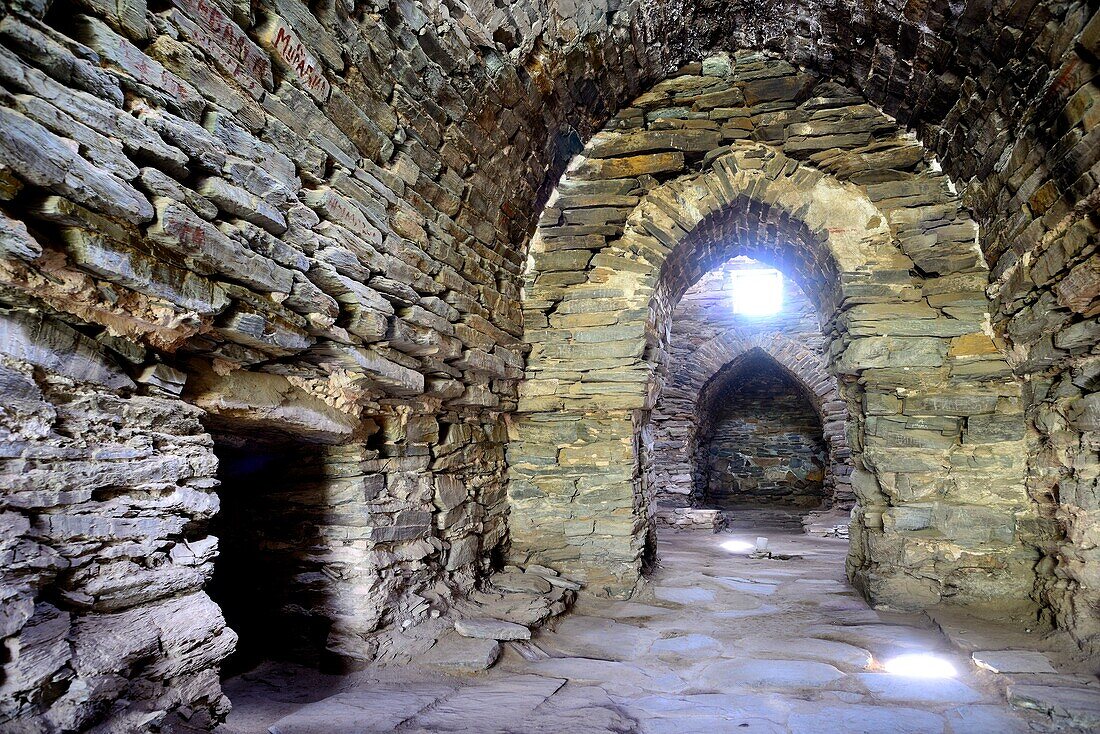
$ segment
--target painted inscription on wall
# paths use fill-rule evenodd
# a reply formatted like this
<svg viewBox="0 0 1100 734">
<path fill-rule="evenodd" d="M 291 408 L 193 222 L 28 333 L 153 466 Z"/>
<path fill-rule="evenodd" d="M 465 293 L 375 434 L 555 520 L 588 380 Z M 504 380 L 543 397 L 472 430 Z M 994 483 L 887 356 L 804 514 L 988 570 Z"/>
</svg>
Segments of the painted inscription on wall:
<svg viewBox="0 0 1100 734">
<path fill-rule="evenodd" d="M 327 219 L 344 227 L 362 239 L 373 245 L 377 246 L 382 244 L 382 236 L 378 229 L 372 225 L 355 203 L 330 188 L 324 187 L 319 189 L 303 191 L 306 203 Z"/>
<path fill-rule="evenodd" d="M 183 17 L 172 18 L 194 44 L 209 54 L 223 71 L 231 76 L 256 99 L 261 98 L 264 87 L 269 89 L 274 85 L 270 61 L 267 55 L 251 41 L 242 29 L 209 0 L 172 0 L 173 4 L 183 11 Z"/>
<path fill-rule="evenodd" d="M 281 17 L 272 14 L 267 16 L 265 21 L 256 31 L 259 42 L 271 52 L 279 67 L 294 75 L 311 96 L 323 103 L 328 100 L 332 88 L 324 75 L 320 64 L 285 21 Z"/>
</svg>

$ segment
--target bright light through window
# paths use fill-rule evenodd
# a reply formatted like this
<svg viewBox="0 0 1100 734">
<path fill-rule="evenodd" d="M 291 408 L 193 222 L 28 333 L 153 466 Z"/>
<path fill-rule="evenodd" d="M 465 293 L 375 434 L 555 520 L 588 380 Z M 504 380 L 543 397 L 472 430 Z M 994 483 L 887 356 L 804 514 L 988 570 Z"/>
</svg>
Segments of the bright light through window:
<svg viewBox="0 0 1100 734">
<path fill-rule="evenodd" d="M 750 316 L 764 316 L 776 313 L 781 309 L 783 300 L 782 274 L 776 269 L 739 269 L 730 272 L 730 286 L 735 313 Z"/>
</svg>

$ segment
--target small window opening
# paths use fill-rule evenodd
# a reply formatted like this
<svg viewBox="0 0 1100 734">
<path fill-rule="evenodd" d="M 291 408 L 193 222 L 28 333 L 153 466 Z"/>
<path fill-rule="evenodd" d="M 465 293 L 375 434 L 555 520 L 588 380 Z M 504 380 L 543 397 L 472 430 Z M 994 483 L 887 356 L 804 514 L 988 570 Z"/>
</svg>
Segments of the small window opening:
<svg viewBox="0 0 1100 734">
<path fill-rule="evenodd" d="M 739 269 L 730 271 L 730 289 L 735 313 L 747 316 L 765 316 L 775 314 L 781 310 L 783 302 L 783 277 L 779 271 L 771 268 L 758 268 L 756 269 Z"/>
</svg>

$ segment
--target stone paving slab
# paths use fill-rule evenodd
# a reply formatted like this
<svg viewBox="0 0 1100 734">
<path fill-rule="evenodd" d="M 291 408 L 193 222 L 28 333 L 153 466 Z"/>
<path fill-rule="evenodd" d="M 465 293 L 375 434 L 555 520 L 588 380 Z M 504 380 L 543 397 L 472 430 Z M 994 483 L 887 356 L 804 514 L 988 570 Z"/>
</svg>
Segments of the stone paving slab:
<svg viewBox="0 0 1100 734">
<path fill-rule="evenodd" d="M 716 592 L 709 589 L 682 587 L 660 587 L 654 590 L 654 595 L 657 599 L 685 605 L 713 602 L 716 598 Z"/>
<path fill-rule="evenodd" d="M 971 657 L 978 666 L 996 673 L 1010 673 L 1055 674 L 1056 670 L 1052 666 L 1048 657 L 1040 652 L 1023 650 L 1003 650 L 1001 651 L 978 651 L 973 653 Z"/>
<path fill-rule="evenodd" d="M 782 689 L 827 688 L 846 675 L 834 666 L 818 662 L 802 660 L 750 659 L 720 661 L 706 666 L 695 680 L 702 686 L 722 690 L 747 686 L 755 688 Z"/>
<path fill-rule="evenodd" d="M 964 706 L 946 712 L 945 717 L 952 734 L 1023 734 L 1030 731 L 1025 721 L 1002 705 L 983 704 Z"/>
<path fill-rule="evenodd" d="M 374 732 L 391 732 L 401 723 L 454 691 L 453 687 L 422 685 L 413 687 L 387 687 L 369 690 L 360 690 L 342 693 L 305 706 L 274 723 L 270 728 L 271 734 L 370 734 Z"/>
<path fill-rule="evenodd" d="M 846 643 L 807 637 L 777 638 L 766 637 L 746 640 L 744 645 L 755 654 L 768 654 L 786 658 L 798 658 L 828 663 L 837 666 L 843 666 L 864 669 L 871 665 L 872 659 L 871 653 L 865 649 Z"/>
<path fill-rule="evenodd" d="M 635 625 L 612 620 L 574 615 L 560 621 L 553 632 L 541 632 L 537 638 L 538 644 L 548 651 L 563 657 L 573 656 L 596 658 L 607 660 L 631 660 L 645 652 L 658 636 L 654 632 Z"/>
<path fill-rule="evenodd" d="M 949 678 L 932 678 L 910 677 L 885 673 L 863 673 L 857 677 L 879 702 L 892 702 L 928 704 L 932 703 L 945 704 L 973 703 L 982 700 L 982 694 L 962 682 Z"/>
<path fill-rule="evenodd" d="M 823 734 L 827 732 L 843 732 L 847 734 L 942 734 L 945 730 L 945 722 L 943 717 L 930 712 L 911 708 L 856 705 L 816 707 L 807 705 L 804 709 L 791 715 L 788 724 L 789 734 Z"/>
</svg>

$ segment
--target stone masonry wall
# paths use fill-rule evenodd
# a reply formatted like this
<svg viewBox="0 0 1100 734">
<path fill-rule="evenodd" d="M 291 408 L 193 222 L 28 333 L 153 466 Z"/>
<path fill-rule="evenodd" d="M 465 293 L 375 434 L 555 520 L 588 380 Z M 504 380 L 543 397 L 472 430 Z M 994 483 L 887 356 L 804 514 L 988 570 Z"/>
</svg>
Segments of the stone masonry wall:
<svg viewBox="0 0 1100 734">
<path fill-rule="evenodd" d="M 184 708 L 192 726 L 206 728 L 229 711 L 229 702 L 221 693 L 217 666 L 233 649 L 237 638 L 203 588 L 210 576 L 219 541 L 205 530 L 219 506 L 212 440 L 201 425 L 201 411 L 172 398 L 118 394 L 129 378 L 105 364 L 82 336 L 68 330 L 48 373 L 29 362 L 0 357 L 0 385 L 4 390 L 0 476 L 5 489 L 0 509 L 3 579 L 0 635 L 5 639 L 4 677 L 0 687 L 0 729 L 23 732 L 81 731 L 100 721 L 110 722 L 110 731 L 141 731 L 166 722 L 166 713 Z M 3 323 L 9 348 L 13 330 L 34 329 L 41 335 L 50 326 L 22 319 Z"/>
<path fill-rule="evenodd" d="M 484 156 L 516 137 L 514 126 L 488 124 L 484 112 L 521 104 L 514 66 L 499 74 L 491 104 L 483 93 L 487 68 L 460 27 L 483 39 L 477 19 L 455 19 L 445 39 L 417 38 L 429 19 L 412 3 L 385 9 L 339 4 L 311 10 L 295 0 L 243 3 L 200 0 L 104 2 L 7 2 L 0 15 L 0 353 L 38 386 L 70 381 L 69 392 L 42 388 L 34 405 L 59 418 L 24 436 L 20 415 L 5 414 L 0 509 L 11 524 L 3 573 L 5 678 L 0 727 L 138 732 L 156 726 L 207 729 L 229 710 L 218 686 L 218 667 L 237 639 L 204 589 L 220 548 L 210 523 L 219 505 L 213 435 L 302 444 L 319 464 L 284 473 L 276 501 L 251 514 L 255 539 L 299 573 L 281 589 L 280 608 L 310 621 L 322 655 L 353 661 L 409 658 L 400 633 L 479 585 L 507 537 L 502 415 L 513 407 L 523 360 L 518 300 L 524 215 L 536 199 L 525 156 Z M 84 392 L 100 396 L 103 410 L 70 397 Z M 513 211 L 501 206 L 518 191 L 528 202 Z M 136 620 L 152 620 L 153 633 L 131 634 Z M 93 638 L 97 663 L 81 659 Z M 70 457 L 72 470 L 45 467 Z"/>
<path fill-rule="evenodd" d="M 726 389 L 713 396 L 712 411 L 698 443 L 696 462 L 696 486 L 705 506 L 727 509 L 738 505 L 791 506 L 798 508 L 817 508 L 830 499 L 823 482 L 827 455 L 820 418 L 796 383 L 765 356 L 747 360 L 741 367 L 739 379 L 729 380 Z"/>
<path fill-rule="evenodd" d="M 693 458 L 697 447 L 696 433 L 702 418 L 701 391 L 721 370 L 756 349 L 770 356 L 802 382 L 802 389 L 812 394 L 812 403 L 819 414 L 818 433 L 823 433 L 829 452 L 825 481 L 830 497 L 843 505 L 853 502 L 850 483 L 851 465 L 846 433 L 847 405 L 840 397 L 836 378 L 829 373 L 825 344 L 816 310 L 793 280 L 783 279 L 783 306 L 777 313 L 762 317 L 746 317 L 733 312 L 728 275 L 732 268 L 759 266 L 734 260 L 704 277 L 686 292 L 673 313 L 669 341 L 668 376 L 650 418 L 654 425 L 653 472 L 657 501 L 663 505 L 682 505 L 691 501 L 695 490 Z"/>
</svg>

